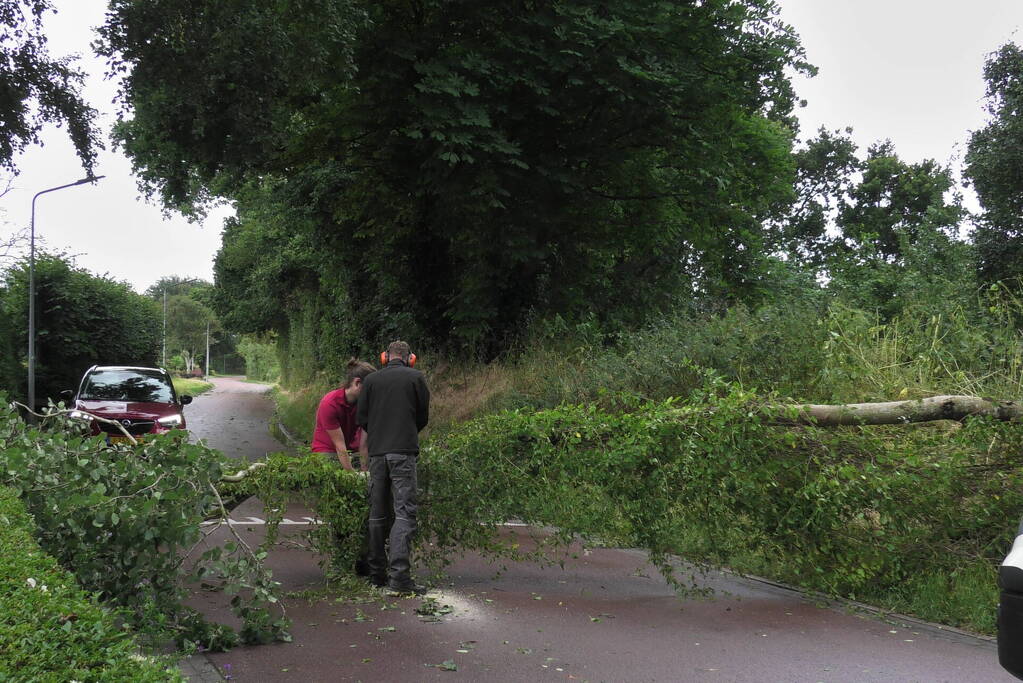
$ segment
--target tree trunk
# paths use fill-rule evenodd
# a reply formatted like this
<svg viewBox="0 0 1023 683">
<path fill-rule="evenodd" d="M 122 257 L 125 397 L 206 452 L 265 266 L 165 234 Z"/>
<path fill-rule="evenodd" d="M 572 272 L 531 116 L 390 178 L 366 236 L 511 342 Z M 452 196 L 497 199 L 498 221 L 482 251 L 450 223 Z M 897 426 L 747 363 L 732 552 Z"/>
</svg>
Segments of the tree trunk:
<svg viewBox="0 0 1023 683">
<path fill-rule="evenodd" d="M 783 424 L 814 424 L 820 426 L 900 424 L 941 420 L 963 421 L 969 416 L 988 416 L 1001 421 L 1014 421 L 1023 419 L 1023 405 L 1015 402 L 956 395 L 943 395 L 923 399 L 891 402 L 830 405 L 783 405 L 763 406 L 761 413 L 769 415 L 772 422 Z"/>
</svg>

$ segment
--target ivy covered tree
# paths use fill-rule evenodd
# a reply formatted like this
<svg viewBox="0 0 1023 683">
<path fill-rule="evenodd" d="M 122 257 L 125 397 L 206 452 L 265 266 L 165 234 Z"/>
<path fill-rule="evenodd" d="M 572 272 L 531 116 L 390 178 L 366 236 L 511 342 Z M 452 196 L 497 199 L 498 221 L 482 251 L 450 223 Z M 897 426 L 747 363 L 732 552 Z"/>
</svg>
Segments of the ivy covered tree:
<svg viewBox="0 0 1023 683">
<path fill-rule="evenodd" d="M 808 70 L 797 39 L 769 0 L 666 3 L 649 0 L 481 3 L 464 0 L 383 1 L 307 0 L 300 3 L 160 0 L 144 3 L 114 0 L 103 35 L 103 51 L 123 73 L 124 116 L 117 133 L 148 191 L 169 206 L 192 213 L 218 195 L 238 202 L 238 221 L 229 226 L 218 265 L 218 286 L 234 292 L 229 304 L 247 312 L 238 329 L 273 326 L 285 334 L 297 321 L 267 303 L 298 298 L 305 316 L 337 316 L 362 339 L 400 334 L 489 352 L 540 315 L 598 315 L 608 323 L 633 323 L 692 294 L 694 287 L 735 293 L 754 280 L 763 248 L 763 221 L 783 210 L 791 197 L 792 90 L 786 69 Z M 238 244 L 288 244 L 289 254 L 253 253 Z M 252 288 L 252 271 L 288 274 Z"/>
<path fill-rule="evenodd" d="M 986 126 L 972 133 L 966 156 L 966 173 L 977 193 L 983 212 L 974 237 L 978 251 L 980 277 L 987 282 L 1023 277 L 1023 49 L 1013 43 L 1007 43 L 990 55 L 985 64 L 984 77 L 987 83 L 986 108 L 990 118 Z"/>
<path fill-rule="evenodd" d="M 39 134 L 45 124 L 65 126 L 85 170 L 91 174 L 100 142 L 94 123 L 96 112 L 82 98 L 80 92 L 84 76 L 70 58 L 51 58 L 47 51 L 46 38 L 42 30 L 42 16 L 55 10 L 50 0 L 0 0 L 0 168 L 13 174 L 17 173 L 15 157 L 30 144 L 39 144 Z"/>
</svg>

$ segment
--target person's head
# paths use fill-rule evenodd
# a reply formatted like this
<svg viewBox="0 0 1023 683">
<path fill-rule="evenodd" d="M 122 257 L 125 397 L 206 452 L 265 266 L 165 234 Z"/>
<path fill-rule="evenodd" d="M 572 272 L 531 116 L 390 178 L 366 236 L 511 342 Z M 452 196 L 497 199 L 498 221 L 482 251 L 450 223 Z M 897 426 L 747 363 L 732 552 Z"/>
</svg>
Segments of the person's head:
<svg viewBox="0 0 1023 683">
<path fill-rule="evenodd" d="M 409 360 L 411 353 L 409 344 L 403 341 L 397 340 L 390 343 L 387 350 L 388 361 L 398 359 L 407 364 L 409 364 Z"/>
<path fill-rule="evenodd" d="M 351 358 L 347 365 L 346 381 L 341 385 L 346 391 L 346 397 L 349 401 L 356 399 L 361 392 L 363 379 L 376 370 L 370 363 Z"/>
</svg>

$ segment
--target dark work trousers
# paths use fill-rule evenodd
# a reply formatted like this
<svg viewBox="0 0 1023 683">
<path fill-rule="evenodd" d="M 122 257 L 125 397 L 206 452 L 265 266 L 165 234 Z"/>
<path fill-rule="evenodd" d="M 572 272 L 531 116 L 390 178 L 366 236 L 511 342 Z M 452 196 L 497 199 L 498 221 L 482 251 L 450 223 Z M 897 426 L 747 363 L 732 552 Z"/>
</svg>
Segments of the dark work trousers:
<svg viewBox="0 0 1023 683">
<path fill-rule="evenodd" d="M 389 453 L 370 457 L 370 510 L 368 524 L 369 555 L 368 560 L 371 576 L 382 579 L 385 575 L 391 588 L 405 589 L 412 585 L 410 570 L 411 543 L 417 529 L 417 455 Z M 394 524 L 388 524 L 393 500 Z"/>
</svg>

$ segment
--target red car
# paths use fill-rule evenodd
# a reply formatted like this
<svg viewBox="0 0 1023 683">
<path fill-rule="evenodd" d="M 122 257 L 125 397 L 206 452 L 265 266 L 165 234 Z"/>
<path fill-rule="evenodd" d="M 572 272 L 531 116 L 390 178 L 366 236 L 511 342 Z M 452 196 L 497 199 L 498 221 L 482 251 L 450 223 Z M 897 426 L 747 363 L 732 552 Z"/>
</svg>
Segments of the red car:
<svg viewBox="0 0 1023 683">
<path fill-rule="evenodd" d="M 183 407 L 192 401 L 192 396 L 183 395 L 177 398 L 169 373 L 159 368 L 117 366 L 93 366 L 84 374 L 75 397 L 71 416 L 86 419 L 95 416 L 116 421 L 139 442 L 147 435 L 164 433 L 174 429 L 186 429 Z M 109 442 L 129 441 L 121 429 L 109 423 L 92 420 L 93 434 L 106 434 Z"/>
</svg>

